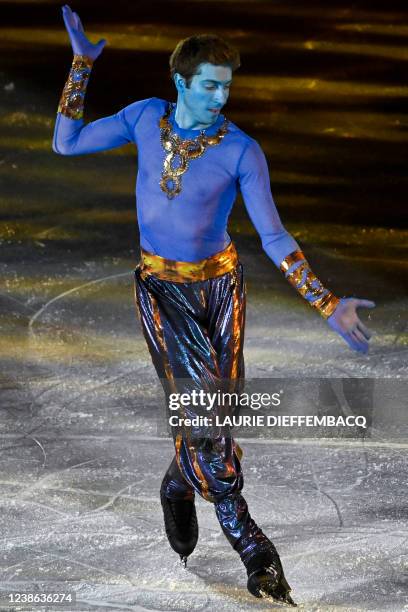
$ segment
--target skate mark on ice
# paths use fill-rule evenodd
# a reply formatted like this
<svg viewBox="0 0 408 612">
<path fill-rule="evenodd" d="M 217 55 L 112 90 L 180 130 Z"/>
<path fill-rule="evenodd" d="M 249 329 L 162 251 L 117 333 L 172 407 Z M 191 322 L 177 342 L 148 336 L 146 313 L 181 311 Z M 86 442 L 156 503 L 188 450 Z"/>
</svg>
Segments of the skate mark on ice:
<svg viewBox="0 0 408 612">
<path fill-rule="evenodd" d="M 30 333 L 34 333 L 33 328 L 34 323 L 38 320 L 49 306 L 54 303 L 71 294 L 104 281 L 130 275 L 133 273 L 130 271 L 122 273 L 116 274 L 92 280 L 77 286 L 58 295 L 51 299 L 33 314 L 29 321 L 28 328 Z"/>
<path fill-rule="evenodd" d="M 3 498 L 6 499 L 12 499 L 13 502 L 17 502 L 17 504 L 20 500 L 24 505 L 29 505 L 39 507 L 64 517 L 69 519 L 71 515 L 65 512 L 59 510 L 55 508 L 42 503 L 31 500 L 23 499 L 25 500 L 14 499 L 14 497 L 3 494 Z"/>
<path fill-rule="evenodd" d="M 350 545 L 350 539 L 333 544 L 328 544 L 325 542 L 320 546 L 313 546 L 312 540 L 307 548 L 307 549 L 300 552 L 294 553 L 287 553 L 285 556 L 286 558 L 302 560 L 307 557 L 311 555 L 324 555 L 328 551 L 337 550 L 339 549 L 348 550 Z M 357 537 L 353 537 L 352 544 L 357 543 L 370 541 L 369 539 L 369 535 L 365 535 L 359 538 Z M 325 532 L 315 530 L 318 535 L 325 535 Z M 291 566 L 291 570 L 298 565 L 298 563 Z M 340 537 L 342 532 L 337 532 Z"/>
<path fill-rule="evenodd" d="M 129 494 L 124 496 L 123 492 L 129 489 L 137 483 L 131 483 L 113 495 L 112 492 L 79 489 L 74 487 L 55 487 L 51 486 L 47 487 L 42 486 L 40 490 L 45 492 L 68 493 L 73 493 L 77 495 L 87 497 L 91 496 L 96 497 L 109 497 L 109 500 L 104 504 L 94 509 L 80 513 L 69 514 L 67 513 L 33 500 L 19 499 L 18 492 L 12 495 L 3 494 L 5 498 L 9 499 L 15 503 L 21 501 L 21 503 L 35 505 L 51 511 L 60 515 L 67 520 L 71 520 L 87 519 L 111 507 L 118 500 L 128 500 L 136 503 L 149 504 L 157 504 L 157 498 L 142 498 Z M 162 524 L 161 520 L 150 517 L 148 518 L 139 515 L 131 517 L 145 523 L 151 526 L 152 522 L 158 525 Z M 5 485 L 19 486 L 24 489 L 25 484 L 17 481 L 6 481 L 2 480 L 0 484 Z"/>
<path fill-rule="evenodd" d="M 34 491 L 39 488 L 42 488 L 42 484 L 65 472 L 72 470 L 78 467 L 82 467 L 83 465 L 87 465 L 99 459 L 100 458 L 93 458 L 93 459 L 82 462 L 53 472 L 44 476 L 37 480 L 32 484 L 28 486 L 14 495 L 10 496 L 10 498 L 15 498 L 15 495 L 24 496 Z"/>
<path fill-rule="evenodd" d="M 62 487 L 45 486 L 41 487 L 41 491 L 47 491 L 67 493 L 73 493 L 85 496 L 91 495 L 97 497 L 108 497 L 112 496 L 112 492 L 89 489 L 84 490 L 84 489 L 72 487 Z M 155 497 L 142 497 L 130 494 L 124 495 L 119 491 L 115 496 L 124 499 L 145 504 L 157 503 L 158 499 Z M 11 481 L 1 480 L 0 485 L 18 486 L 22 488 L 26 487 L 26 483 L 16 480 Z M 135 483 L 131 483 L 124 488 L 125 489 L 134 486 Z M 7 496 L 14 500 L 15 496 Z M 99 511 L 99 508 L 89 512 Z"/>
<path fill-rule="evenodd" d="M 384 561 L 391 570 L 391 578 L 395 580 L 396 576 L 397 569 L 392 563 L 392 557 L 395 551 L 403 546 L 408 540 L 408 535 L 398 544 L 394 547 L 389 552 L 385 557 L 382 557 L 375 563 L 381 567 Z M 402 552 L 402 556 L 408 556 L 403 553 Z"/>
<path fill-rule="evenodd" d="M 64 537 L 71 541 L 72 541 L 72 530 L 62 531 L 58 529 L 66 523 L 76 522 L 75 523 L 80 522 L 81 515 L 77 516 L 71 516 L 53 523 L 54 527 L 53 529 L 47 532 L 47 539 L 50 539 L 50 536 L 55 535 L 59 538 L 59 544 Z M 96 533 L 94 529 L 88 531 L 86 530 L 81 531 L 80 535 L 86 537 L 101 536 L 110 537 L 114 537 L 118 539 L 122 539 L 128 542 L 131 536 L 130 532 L 110 531 L 109 532 L 98 530 Z M 10 536 L 0 539 L 0 542 L 20 543 L 25 546 L 25 545 L 30 539 L 27 540 L 27 535 L 22 536 Z"/>
<path fill-rule="evenodd" d="M 135 602 L 131 605 L 122 604 L 110 601 L 106 598 L 103 602 L 99 599 L 90 599 L 83 596 L 76 598 L 76 602 L 95 606 L 97 610 L 102 609 L 105 607 L 121 610 L 130 610 L 133 612 L 156 612 L 163 611 L 168 612 L 177 610 L 181 612 L 186 611 L 203 612 L 207 610 L 211 612 L 216 608 L 226 610 L 224 607 L 218 608 L 218 602 L 214 605 L 205 591 L 197 590 L 186 590 L 178 588 L 174 588 L 175 584 L 172 580 L 172 587 L 166 590 L 161 587 L 146 587 L 145 585 L 138 587 L 135 591 L 129 593 L 131 597 Z M 102 596 L 106 597 L 104 591 Z M 141 603 L 138 601 L 141 597 Z"/>
<path fill-rule="evenodd" d="M 35 308 L 34 308 L 21 300 L 18 299 L 13 296 L 0 292 L 0 297 L 9 300 L 18 304 L 24 308 L 32 312 L 33 313 L 35 313 Z"/>
<path fill-rule="evenodd" d="M 254 499 L 262 501 L 265 504 L 272 506 L 272 508 L 276 509 L 280 516 L 283 515 L 284 518 L 288 520 L 288 523 L 290 523 L 290 519 L 289 515 L 285 512 L 285 510 L 281 508 L 280 507 L 276 508 L 271 500 L 267 498 L 255 493 L 251 493 L 249 489 L 246 489 L 246 491 L 245 496 L 249 499 Z"/>
<path fill-rule="evenodd" d="M 29 431 L 24 431 L 26 430 L 19 428 L 22 433 L 17 439 L 22 438 L 26 438 L 30 439 L 36 443 L 40 448 L 42 452 L 43 457 L 42 468 L 46 466 L 47 454 L 44 447 L 40 441 L 34 436 L 32 434 L 44 424 L 45 420 Z M 44 406 L 38 403 L 38 398 L 46 392 L 55 387 L 60 385 L 64 382 L 61 381 L 43 390 L 36 395 L 34 395 L 27 384 L 25 387 L 31 397 L 31 401 L 28 407 L 30 413 L 30 417 L 33 418 L 33 408 L 35 404 L 40 408 Z M 6 408 L 7 411 L 15 417 L 18 418 L 21 416 L 12 412 L 12 409 Z M 0 452 L 12 448 L 16 448 L 16 446 L 7 447 L 0 450 Z M 23 387 L 16 378 L 15 381 L 18 387 Z"/>
<path fill-rule="evenodd" d="M 106 441 L 113 440 L 145 442 L 158 442 L 168 444 L 172 443 L 170 435 L 166 437 L 153 436 L 149 435 L 131 434 L 120 433 L 118 434 L 89 435 L 83 434 L 72 434 L 59 436 L 58 440 L 101 440 Z M 356 440 L 350 439 L 345 440 L 326 439 L 292 440 L 288 439 L 284 441 L 286 446 L 307 447 L 316 447 L 320 448 L 331 447 L 339 447 L 347 450 L 356 447 L 361 447 L 361 439 Z M 374 440 L 364 440 L 365 447 L 376 449 L 385 447 L 389 449 L 402 450 L 408 449 L 408 442 L 394 442 L 379 436 Z M 282 446 L 282 440 L 264 439 L 251 439 L 249 438 L 244 440 L 246 445 L 253 444 L 261 444 L 275 446 Z M 0 439 L 10 439 L 15 438 L 19 439 L 21 436 L 17 434 L 8 434 L 0 433 Z M 379 430 L 374 429 L 374 433 Z"/>
<path fill-rule="evenodd" d="M 43 462 L 41 466 L 43 469 L 45 466 L 47 458 L 47 454 L 45 450 L 45 449 L 41 443 L 36 437 L 31 435 L 27 433 L 27 434 L 24 435 L 24 437 L 32 440 L 41 448 L 43 455 Z"/>
<path fill-rule="evenodd" d="M 80 393 L 68 399 L 62 403 L 62 407 L 69 407 L 70 403 L 88 394 L 93 391 L 107 386 L 115 382 L 132 374 L 136 371 L 132 369 L 118 375 L 112 378 L 103 381 L 86 389 Z"/>
<path fill-rule="evenodd" d="M 100 609 L 107 608 L 115 610 L 128 610 L 134 612 L 144 611 L 148 612 L 156 608 L 146 608 L 140 605 L 140 604 L 128 606 L 129 605 L 115 603 L 108 600 L 102 601 L 99 599 L 94 599 L 80 598 L 76 597 L 76 603 L 85 604 L 89 606 L 95 606 L 96 610 Z"/>
<path fill-rule="evenodd" d="M 37 444 L 41 450 L 43 455 L 43 462 L 41 467 L 44 468 L 46 463 L 47 455 L 47 454 L 44 447 L 41 443 L 35 436 L 31 435 L 31 433 L 24 430 L 21 430 L 22 432 L 21 436 L 18 437 L 30 439 L 36 443 L 34 444 Z M 6 407 L 6 411 L 14 417 L 16 417 L 16 415 L 13 411 L 12 409 Z M 5 450 L 7 449 L 1 449 L 1 451 Z M 13 448 L 13 446 L 11 447 L 7 447 L 9 448 Z"/>
<path fill-rule="evenodd" d="M 40 554 L 36 554 L 33 558 L 26 559 L 18 563 L 3 569 L 1 573 L 5 574 L 5 572 L 11 570 L 15 571 L 4 579 L 0 583 L 3 587 L 5 583 L 10 582 L 14 584 L 13 577 L 17 575 L 17 570 L 20 569 L 36 560 L 42 559 L 46 556 L 44 552 Z M 53 563 L 52 559 L 43 564 L 47 566 Z"/>
<path fill-rule="evenodd" d="M 338 518 L 340 527 L 344 527 L 344 523 L 340 509 L 337 503 L 334 498 L 329 495 L 326 491 L 321 488 L 314 468 L 313 460 L 309 457 L 309 463 L 314 484 L 318 492 L 322 495 L 328 498 L 333 505 L 336 511 Z"/>
<path fill-rule="evenodd" d="M 82 512 L 82 516 L 90 516 L 98 513 L 108 508 L 112 507 L 117 500 L 125 496 L 121 495 L 137 483 L 131 483 L 120 490 L 116 493 L 112 495 L 108 501 L 104 504 L 90 511 L 83 513 Z"/>
<path fill-rule="evenodd" d="M 43 403 L 38 403 L 39 398 L 40 398 L 50 391 L 51 391 L 56 388 L 59 387 L 65 383 L 65 380 L 61 379 L 50 386 L 44 389 L 39 392 L 34 396 L 32 393 L 33 397 L 32 401 L 29 406 L 30 414 L 32 417 L 32 410 L 35 405 L 37 405 L 38 409 L 42 409 L 47 405 Z M 37 425 L 36 430 L 38 427 Z M 30 430 L 33 431 L 35 430 Z"/>
<path fill-rule="evenodd" d="M 100 573 L 116 578 L 121 578 L 125 580 L 129 585 L 134 586 L 138 586 L 129 577 L 123 574 L 110 570 L 103 569 L 102 567 L 96 567 L 68 556 L 58 555 L 55 553 L 44 551 L 40 551 L 29 547 L 25 547 L 25 550 L 28 550 L 37 554 L 39 554 L 70 563 L 89 569 L 93 570 Z"/>
</svg>

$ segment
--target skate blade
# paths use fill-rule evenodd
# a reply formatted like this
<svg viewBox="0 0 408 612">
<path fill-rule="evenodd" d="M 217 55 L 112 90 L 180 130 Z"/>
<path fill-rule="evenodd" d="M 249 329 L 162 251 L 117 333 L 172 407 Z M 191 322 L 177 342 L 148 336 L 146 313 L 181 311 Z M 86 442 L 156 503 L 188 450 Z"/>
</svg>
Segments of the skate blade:
<svg viewBox="0 0 408 612">
<path fill-rule="evenodd" d="M 288 593 L 288 599 L 279 599 L 267 592 L 262 589 L 259 589 L 259 593 L 260 597 L 266 600 L 268 600 L 275 605 L 278 605 L 282 607 L 298 607 L 298 603 L 297 605 L 292 599 Z"/>
<path fill-rule="evenodd" d="M 180 562 L 183 568 L 186 569 L 187 565 L 187 556 L 180 555 Z"/>
</svg>

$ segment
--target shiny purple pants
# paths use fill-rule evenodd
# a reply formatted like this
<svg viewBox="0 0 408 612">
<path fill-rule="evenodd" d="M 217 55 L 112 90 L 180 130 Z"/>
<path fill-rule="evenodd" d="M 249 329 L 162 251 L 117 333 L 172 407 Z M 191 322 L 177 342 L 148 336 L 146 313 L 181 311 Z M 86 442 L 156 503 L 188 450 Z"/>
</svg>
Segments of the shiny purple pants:
<svg viewBox="0 0 408 612">
<path fill-rule="evenodd" d="M 233 271 L 204 281 L 182 283 L 162 280 L 151 274 L 143 274 L 138 267 L 135 272 L 135 294 L 137 308 L 143 331 L 153 362 L 166 394 L 189 392 L 202 389 L 212 392 L 228 387 L 229 392 L 240 392 L 244 376 L 243 350 L 245 315 L 245 286 L 242 266 L 240 262 Z M 214 504 L 217 517 L 224 533 L 245 564 L 257 551 L 266 550 L 272 545 L 251 518 L 245 500 L 241 494 L 243 478 L 240 460 L 242 452 L 230 434 L 207 437 L 195 431 L 173 431 L 176 453 L 165 475 L 166 495 L 173 499 L 193 499 L 195 492 Z M 194 406 L 188 406 L 187 417 L 194 417 Z"/>
</svg>

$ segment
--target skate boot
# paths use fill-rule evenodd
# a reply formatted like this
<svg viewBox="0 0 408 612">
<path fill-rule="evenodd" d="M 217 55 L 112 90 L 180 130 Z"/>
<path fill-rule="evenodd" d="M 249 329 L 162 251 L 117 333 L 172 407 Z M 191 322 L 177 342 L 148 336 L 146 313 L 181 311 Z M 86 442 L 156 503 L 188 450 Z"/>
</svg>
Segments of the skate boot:
<svg viewBox="0 0 408 612">
<path fill-rule="evenodd" d="M 279 556 L 273 544 L 271 542 L 271 549 L 254 555 L 245 563 L 248 577 L 247 586 L 250 593 L 256 597 L 268 599 L 274 603 L 289 605 L 295 607 L 297 606 L 290 596 L 291 589 L 285 578 Z"/>
<path fill-rule="evenodd" d="M 291 590 L 285 578 L 278 553 L 274 545 L 267 537 L 251 517 L 244 497 L 239 493 L 228 495 L 215 505 L 215 509 L 218 520 L 224 533 L 231 544 L 240 557 L 247 571 L 248 580 L 247 587 L 250 593 L 256 597 L 269 599 L 273 603 L 296 606 L 290 595 Z"/>
<path fill-rule="evenodd" d="M 179 554 L 182 564 L 186 567 L 188 557 L 194 550 L 198 540 L 198 525 L 194 501 L 186 500 L 173 500 L 168 498 L 165 493 L 166 488 L 163 482 L 160 492 L 161 503 L 163 510 L 166 535 L 173 550 Z"/>
</svg>

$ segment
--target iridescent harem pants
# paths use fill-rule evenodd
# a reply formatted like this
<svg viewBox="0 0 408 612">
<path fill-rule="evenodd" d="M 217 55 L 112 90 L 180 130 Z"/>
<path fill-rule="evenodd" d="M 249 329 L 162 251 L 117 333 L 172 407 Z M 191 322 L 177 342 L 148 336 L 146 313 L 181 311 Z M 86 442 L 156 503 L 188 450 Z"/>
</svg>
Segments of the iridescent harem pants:
<svg viewBox="0 0 408 612">
<path fill-rule="evenodd" d="M 135 272 L 135 290 L 136 304 L 144 335 L 156 370 L 168 399 L 171 393 L 189 393 L 203 389 L 208 393 L 226 389 L 230 392 L 239 392 L 244 376 L 243 348 L 245 315 L 245 288 L 242 266 L 231 243 L 225 250 L 199 262 L 183 262 L 170 260 L 142 251 L 142 259 Z M 174 499 L 193 499 L 195 492 L 214 504 L 217 517 L 224 533 L 245 564 L 257 552 L 269 549 L 272 545 L 250 516 L 246 502 L 242 495 L 243 477 L 240 461 L 242 452 L 230 434 L 217 435 L 214 431 L 208 436 L 192 428 L 174 428 L 175 455 L 164 478 L 167 497 Z M 193 417 L 199 412 L 194 405 L 184 407 L 184 416 Z M 225 407 L 217 406 L 215 410 L 225 411 Z"/>
</svg>

